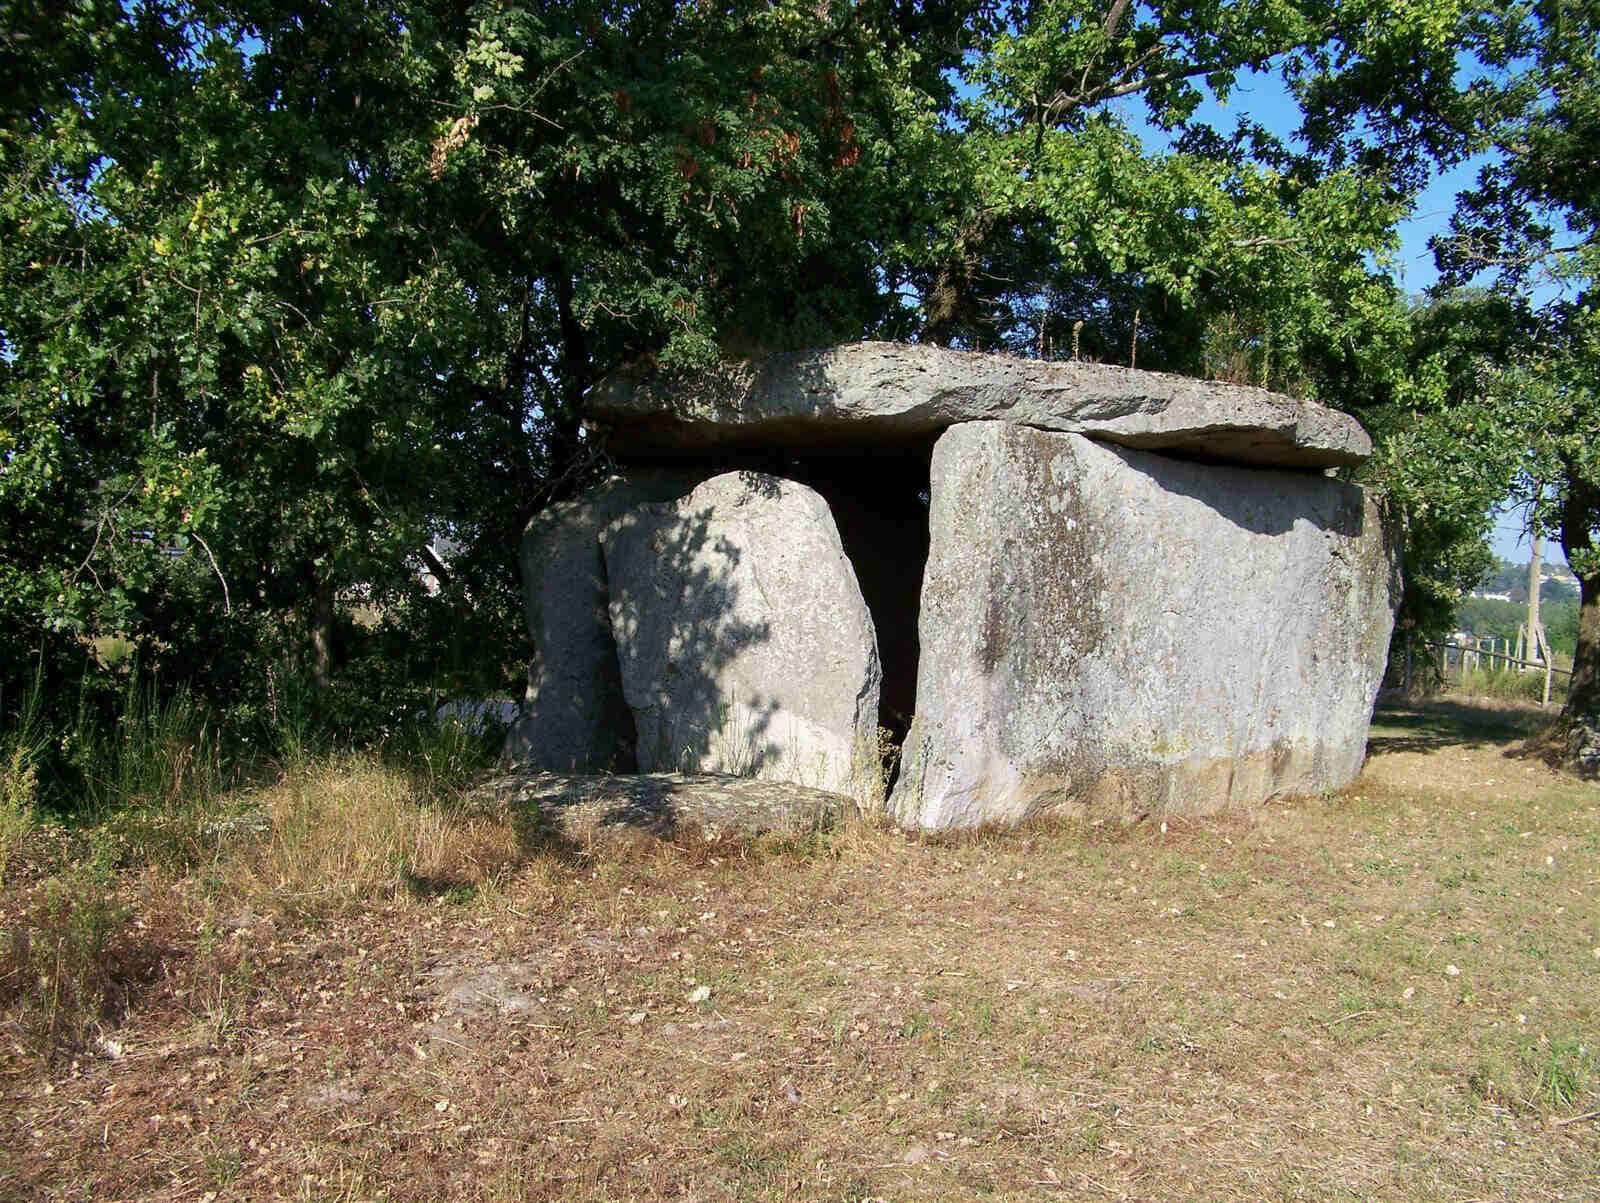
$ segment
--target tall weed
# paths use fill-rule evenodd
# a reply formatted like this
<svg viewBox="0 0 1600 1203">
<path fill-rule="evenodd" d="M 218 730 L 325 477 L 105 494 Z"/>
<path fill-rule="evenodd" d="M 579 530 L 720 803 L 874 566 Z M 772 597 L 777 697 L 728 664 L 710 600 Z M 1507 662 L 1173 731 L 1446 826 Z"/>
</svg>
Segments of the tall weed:
<svg viewBox="0 0 1600 1203">
<path fill-rule="evenodd" d="M 20 848 L 34 824 L 36 811 L 37 779 L 36 759 L 22 742 L 18 742 L 0 751 L 0 884 L 4 883 L 7 869 L 12 857 Z"/>
<path fill-rule="evenodd" d="M 424 715 L 404 723 L 394 739 L 385 747 L 386 759 L 405 768 L 420 796 L 436 802 L 446 801 L 457 795 L 494 763 L 505 733 L 493 723 L 481 724 L 475 729 L 473 724 L 453 715 L 431 719 Z"/>
<path fill-rule="evenodd" d="M 90 1044 L 104 1025 L 119 1021 L 137 987 L 153 978 L 160 958 L 129 922 L 131 911 L 118 897 L 114 877 L 116 854 L 98 832 L 91 838 L 88 854 L 65 872 L 48 880 L 9 927 L 0 946 L 0 999 L 13 1033 L 22 1045 L 46 1061 Z"/>
<path fill-rule="evenodd" d="M 25 697 L 14 727 L 0 738 L 0 884 L 4 883 L 8 865 L 34 826 L 37 812 L 39 785 L 39 763 L 49 741 L 41 715 L 39 686 L 36 681 Z"/>
<path fill-rule="evenodd" d="M 427 795 L 412 774 L 369 753 L 356 753 L 291 770 L 279 784 L 255 792 L 251 800 L 270 823 L 270 836 L 227 860 L 234 893 L 279 905 L 292 912 L 313 914 L 337 909 L 362 899 L 416 892 L 435 893 L 459 887 L 474 888 L 515 865 L 522 858 L 515 831 L 498 816 L 475 814 Z"/>
<path fill-rule="evenodd" d="M 224 753 L 225 736 L 214 710 L 183 688 L 164 697 L 155 682 L 131 674 L 119 703 L 109 719 L 81 706 L 76 729 L 60 741 L 66 748 L 80 780 L 79 795 L 66 809 L 94 825 L 98 838 L 119 849 L 118 866 L 151 862 L 182 869 L 205 855 L 215 841 L 208 835 L 228 790 L 239 782 L 241 761 Z"/>
<path fill-rule="evenodd" d="M 107 774 L 100 779 L 110 788 L 101 801 L 107 804 L 168 811 L 189 809 L 212 801 L 225 787 L 225 776 L 217 726 L 210 709 L 183 690 L 161 699 L 153 682 L 145 687 L 130 685 L 124 710 L 107 748 Z"/>
</svg>

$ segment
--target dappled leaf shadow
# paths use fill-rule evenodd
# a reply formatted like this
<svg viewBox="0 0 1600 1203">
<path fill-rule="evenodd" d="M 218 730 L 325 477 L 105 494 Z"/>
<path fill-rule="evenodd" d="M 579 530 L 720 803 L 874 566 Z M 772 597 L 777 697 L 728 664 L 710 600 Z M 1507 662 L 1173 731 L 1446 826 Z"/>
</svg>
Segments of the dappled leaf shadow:
<svg viewBox="0 0 1600 1203">
<path fill-rule="evenodd" d="M 810 785 L 875 784 L 875 724 L 863 701 L 881 680 L 872 629 L 851 596 L 858 585 L 822 527 L 832 521 L 820 492 L 748 462 L 692 487 L 693 471 L 642 470 L 639 482 L 619 477 L 530 525 L 523 551 L 535 652 L 525 708 L 507 743 L 503 764 L 554 771 L 713 772 L 784 777 Z M 907 657 L 907 703 L 915 663 Z M 915 580 L 907 588 L 914 622 Z M 845 675 L 838 680 L 821 671 L 831 666 Z"/>
<path fill-rule="evenodd" d="M 724 694 L 725 671 L 743 654 L 773 638 L 769 622 L 739 617 L 743 552 L 724 535 L 714 535 L 715 506 L 689 513 L 670 503 L 637 507 L 611 524 L 602 537 L 608 582 L 610 622 L 621 670 L 624 696 L 635 720 L 637 764 L 641 772 L 707 770 L 754 776 L 782 753 L 771 737 L 777 700 Z M 777 496 L 780 486 L 775 479 L 755 473 L 738 474 L 749 498 Z"/>
</svg>

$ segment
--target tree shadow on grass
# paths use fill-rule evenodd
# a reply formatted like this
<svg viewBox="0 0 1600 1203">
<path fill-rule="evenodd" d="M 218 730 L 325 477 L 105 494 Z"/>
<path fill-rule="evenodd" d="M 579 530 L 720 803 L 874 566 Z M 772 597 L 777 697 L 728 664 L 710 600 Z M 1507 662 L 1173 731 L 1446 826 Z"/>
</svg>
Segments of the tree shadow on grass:
<svg viewBox="0 0 1600 1203">
<path fill-rule="evenodd" d="M 1375 711 L 1367 745 L 1368 757 L 1397 752 L 1421 752 L 1453 747 L 1483 747 L 1524 741 L 1554 720 L 1555 712 L 1511 705 L 1492 705 L 1447 699 L 1401 700 L 1381 700 Z"/>
</svg>

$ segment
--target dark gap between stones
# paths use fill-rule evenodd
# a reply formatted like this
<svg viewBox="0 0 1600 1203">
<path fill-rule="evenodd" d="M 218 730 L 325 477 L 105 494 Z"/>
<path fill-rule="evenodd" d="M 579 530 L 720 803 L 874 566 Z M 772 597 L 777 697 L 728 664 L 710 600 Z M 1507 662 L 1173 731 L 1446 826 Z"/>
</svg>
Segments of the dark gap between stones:
<svg viewBox="0 0 1600 1203">
<path fill-rule="evenodd" d="M 878 727 L 888 733 L 889 748 L 883 749 L 893 764 L 886 783 L 891 789 L 898 772 L 899 754 L 915 710 L 918 659 L 921 588 L 930 547 L 929 502 L 934 434 L 899 445 L 822 450 L 731 453 L 706 464 L 708 475 L 730 471 L 756 471 L 788 479 L 816 490 L 829 506 L 876 631 L 882 674 Z"/>
</svg>

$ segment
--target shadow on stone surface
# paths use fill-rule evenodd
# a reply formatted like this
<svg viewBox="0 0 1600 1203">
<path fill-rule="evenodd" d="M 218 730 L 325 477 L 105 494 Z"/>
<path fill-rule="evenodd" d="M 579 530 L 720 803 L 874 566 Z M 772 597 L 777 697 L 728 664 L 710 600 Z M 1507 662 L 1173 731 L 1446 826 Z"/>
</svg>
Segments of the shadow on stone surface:
<svg viewBox="0 0 1600 1203">
<path fill-rule="evenodd" d="M 1318 529 L 1346 538 L 1360 538 L 1365 528 L 1364 492 L 1357 486 L 1310 471 L 1236 466 L 1178 457 L 1169 452 L 1146 452 L 1106 443 L 1102 445 L 1119 456 L 1130 469 L 1148 476 L 1158 467 L 1161 488 L 1197 500 L 1241 530 L 1257 534 L 1282 535 L 1292 530 L 1298 521 L 1307 521 Z M 1282 495 L 1273 499 L 1269 487 L 1274 476 L 1282 479 Z M 1160 455 L 1160 460 L 1149 460 L 1149 455 Z"/>
<path fill-rule="evenodd" d="M 602 536 L 608 585 L 610 626 L 621 668 L 623 692 L 635 722 L 637 767 L 647 772 L 713 761 L 719 768 L 742 775 L 755 775 L 780 753 L 768 734 L 776 704 L 768 698 L 724 696 L 723 674 L 742 654 L 772 639 L 769 621 L 748 621 L 740 612 L 741 585 L 737 577 L 743 554 L 726 536 L 712 535 L 713 511 L 709 506 L 688 513 L 668 503 L 639 507 L 611 523 Z M 740 472 L 740 482 L 754 496 L 773 496 L 777 490 L 773 478 Z"/>
<path fill-rule="evenodd" d="M 729 455 L 727 464 L 746 483 L 773 476 L 814 489 L 826 501 L 875 629 L 882 676 L 879 723 L 889 730 L 897 743 L 903 737 L 913 714 L 920 648 L 918 626 L 921 590 L 929 549 L 928 513 L 932 440 L 924 439 L 893 447 L 754 452 Z"/>
<path fill-rule="evenodd" d="M 607 588 L 600 536 L 609 524 L 638 505 L 670 501 L 687 493 L 710 472 L 680 467 L 672 469 L 644 469 L 608 478 L 581 495 L 556 504 L 533 516 L 524 532 L 520 552 L 526 618 L 533 651 L 522 713 L 509 736 L 503 758 L 510 764 L 578 774 L 636 770 L 634 718 L 625 703 L 607 607 Z"/>
<path fill-rule="evenodd" d="M 803 484 L 746 466 L 686 484 L 695 474 L 641 473 L 639 484 L 618 476 L 528 528 L 522 557 L 535 655 L 523 715 L 511 733 L 502 763 L 519 769 L 565 773 L 644 772 L 709 773 L 780 779 L 861 796 L 879 792 L 876 747 L 881 672 L 871 617 L 824 496 Z"/>
</svg>

